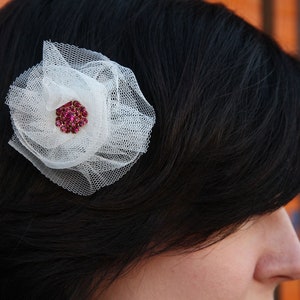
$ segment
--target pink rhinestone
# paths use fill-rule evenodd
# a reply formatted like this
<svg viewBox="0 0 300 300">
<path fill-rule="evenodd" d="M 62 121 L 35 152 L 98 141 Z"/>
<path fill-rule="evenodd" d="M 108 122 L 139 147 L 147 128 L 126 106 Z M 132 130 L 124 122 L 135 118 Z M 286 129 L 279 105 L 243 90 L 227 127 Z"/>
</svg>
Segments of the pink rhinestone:
<svg viewBox="0 0 300 300">
<path fill-rule="evenodd" d="M 81 107 L 81 106 L 80 102 L 75 100 L 76 101 L 73 101 L 74 108 L 75 107 Z"/>
<path fill-rule="evenodd" d="M 79 128 L 77 126 L 76 128 L 72 128 L 72 133 L 76 134 L 77 133 L 79 132 Z"/>
<path fill-rule="evenodd" d="M 80 128 L 87 124 L 88 122 L 87 118 L 88 114 L 88 113 L 86 109 L 80 102 L 76 100 L 73 100 L 68 102 L 62 106 L 56 109 L 56 113 L 57 117 L 56 118 L 55 125 L 60 128 L 61 131 L 65 133 L 69 133 L 71 132 L 75 134 L 79 132 Z"/>
<path fill-rule="evenodd" d="M 67 131 L 67 127 L 65 125 L 61 125 L 63 126 L 60 126 L 60 129 L 61 131 L 66 133 Z"/>
<path fill-rule="evenodd" d="M 71 101 L 67 102 L 67 103 L 62 106 L 64 107 L 70 107 L 72 105 L 72 101 Z"/>
<path fill-rule="evenodd" d="M 73 122 L 75 118 L 74 114 L 72 112 L 68 112 L 66 115 L 66 119 L 70 122 Z"/>
</svg>

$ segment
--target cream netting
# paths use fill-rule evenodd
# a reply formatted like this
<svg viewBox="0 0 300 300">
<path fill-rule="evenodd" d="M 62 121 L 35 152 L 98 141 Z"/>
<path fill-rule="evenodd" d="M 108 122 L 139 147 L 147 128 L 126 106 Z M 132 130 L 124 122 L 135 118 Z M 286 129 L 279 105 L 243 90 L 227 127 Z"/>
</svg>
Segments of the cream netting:
<svg viewBox="0 0 300 300">
<path fill-rule="evenodd" d="M 14 134 L 9 143 L 13 147 L 33 163 L 44 175 L 57 184 L 70 191 L 82 195 L 89 195 L 103 187 L 111 184 L 120 179 L 147 150 L 151 131 L 155 121 L 155 113 L 153 108 L 144 97 L 131 70 L 116 63 L 99 53 L 65 44 L 44 42 L 42 62 L 21 74 L 15 81 L 10 88 L 6 101 L 10 108 L 12 122 Z M 56 124 L 56 109 L 73 100 L 78 100 L 88 113 L 88 123 L 80 128 L 77 133 L 63 133 Z"/>
</svg>

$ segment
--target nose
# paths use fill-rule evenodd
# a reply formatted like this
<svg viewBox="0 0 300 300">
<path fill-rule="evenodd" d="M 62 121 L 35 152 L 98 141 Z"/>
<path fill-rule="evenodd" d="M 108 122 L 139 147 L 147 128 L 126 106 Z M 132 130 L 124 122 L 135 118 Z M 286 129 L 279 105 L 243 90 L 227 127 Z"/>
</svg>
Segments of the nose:
<svg viewBox="0 0 300 300">
<path fill-rule="evenodd" d="M 285 209 L 281 208 L 265 218 L 262 225 L 264 228 L 264 237 L 265 245 L 256 266 L 254 276 L 256 280 L 263 281 L 277 281 L 278 283 L 282 281 L 289 280 L 300 279 L 300 242 L 289 217 Z"/>
</svg>

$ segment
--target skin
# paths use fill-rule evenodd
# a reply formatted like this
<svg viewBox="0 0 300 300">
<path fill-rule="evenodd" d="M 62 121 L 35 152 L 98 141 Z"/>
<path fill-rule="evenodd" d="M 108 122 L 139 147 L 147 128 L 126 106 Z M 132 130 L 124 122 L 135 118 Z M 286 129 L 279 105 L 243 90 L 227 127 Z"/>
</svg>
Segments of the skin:
<svg viewBox="0 0 300 300">
<path fill-rule="evenodd" d="M 202 250 L 185 254 L 163 254 L 144 261 L 124 276 L 114 282 L 103 295 L 95 299 L 114 300 L 271 300 L 277 285 L 283 281 L 296 279 L 300 279 L 300 244 L 286 211 L 282 208 L 272 213 L 258 218 L 247 223 L 236 232 L 216 244 Z"/>
</svg>

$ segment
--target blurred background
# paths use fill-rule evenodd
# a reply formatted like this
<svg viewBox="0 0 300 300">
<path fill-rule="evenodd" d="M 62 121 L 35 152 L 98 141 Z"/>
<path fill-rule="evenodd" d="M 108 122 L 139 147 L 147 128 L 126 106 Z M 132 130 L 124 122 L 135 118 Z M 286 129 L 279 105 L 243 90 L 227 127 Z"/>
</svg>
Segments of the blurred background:
<svg viewBox="0 0 300 300">
<path fill-rule="evenodd" d="M 222 3 L 246 20 L 255 26 L 263 30 L 274 37 L 275 40 L 280 44 L 283 49 L 300 58 L 300 0 L 206 0 L 207 2 L 216 3 Z M 276 293 L 275 300 L 300 300 L 300 280 L 281 284 Z M 290 202 L 287 208 L 293 223 L 300 237 L 300 195 Z M 0 6 L 3 5 L 10 0 L 0 0 Z"/>
</svg>

